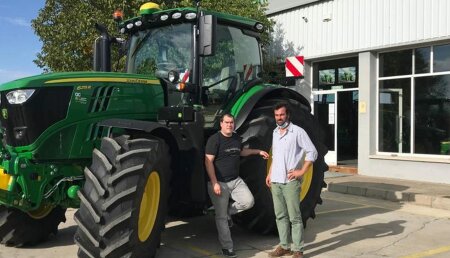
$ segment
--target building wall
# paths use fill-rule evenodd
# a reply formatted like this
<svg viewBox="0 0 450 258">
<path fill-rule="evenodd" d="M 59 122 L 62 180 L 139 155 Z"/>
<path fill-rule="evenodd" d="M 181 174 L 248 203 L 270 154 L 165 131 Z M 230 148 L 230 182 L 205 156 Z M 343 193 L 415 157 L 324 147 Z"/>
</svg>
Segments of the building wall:
<svg viewBox="0 0 450 258">
<path fill-rule="evenodd" d="M 326 56 L 360 52 L 375 49 L 380 49 L 408 44 L 450 39 L 450 1 L 445 0 L 329 0 L 318 2 L 270 15 L 273 20 L 282 25 L 285 32 L 285 40 L 294 42 L 297 47 L 303 47 L 302 54 L 307 60 Z"/>
<path fill-rule="evenodd" d="M 282 24 L 286 40 L 293 43 L 302 49 L 301 54 L 305 56 L 305 78 L 299 81 L 297 88 L 303 95 L 312 97 L 310 89 L 312 88 L 312 62 L 334 59 L 344 56 L 358 56 L 359 62 L 359 71 L 358 80 L 360 106 L 365 105 L 365 112 L 360 109 L 358 120 L 358 173 L 364 175 L 443 183 L 450 184 L 450 156 L 444 155 L 439 157 L 423 155 L 401 155 L 377 153 L 377 93 L 378 80 L 377 69 L 377 56 L 379 52 L 402 47 L 410 49 L 426 45 L 443 43 L 448 44 L 450 39 L 450 0 L 329 0 L 309 4 L 270 15 L 276 22 Z"/>
</svg>

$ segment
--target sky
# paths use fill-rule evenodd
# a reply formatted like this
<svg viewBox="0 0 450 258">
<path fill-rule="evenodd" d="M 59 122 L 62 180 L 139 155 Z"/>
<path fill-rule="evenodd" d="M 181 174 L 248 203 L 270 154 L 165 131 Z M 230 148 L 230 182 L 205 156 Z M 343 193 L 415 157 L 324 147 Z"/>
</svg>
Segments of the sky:
<svg viewBox="0 0 450 258">
<path fill-rule="evenodd" d="M 43 71 L 33 63 L 37 53 L 40 52 L 42 44 L 39 40 L 31 26 L 31 20 L 37 17 L 39 9 L 43 8 L 45 4 L 45 0 L 0 0 L 0 84 L 6 82 L 23 77 L 40 74 Z"/>
</svg>

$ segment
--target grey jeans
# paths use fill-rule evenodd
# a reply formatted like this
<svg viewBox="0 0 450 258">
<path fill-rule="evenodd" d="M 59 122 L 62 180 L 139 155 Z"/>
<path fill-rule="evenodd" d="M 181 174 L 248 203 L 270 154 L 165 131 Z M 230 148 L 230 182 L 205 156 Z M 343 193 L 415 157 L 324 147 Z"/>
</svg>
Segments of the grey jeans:
<svg viewBox="0 0 450 258">
<path fill-rule="evenodd" d="M 215 220 L 218 233 L 218 239 L 223 249 L 233 249 L 233 243 L 228 223 L 228 216 L 244 211 L 253 207 L 254 203 L 254 197 L 245 183 L 239 176 L 238 178 L 229 182 L 219 182 L 221 189 L 221 194 L 219 197 L 214 193 L 213 188 L 210 182 L 207 183 L 208 192 L 215 209 Z M 230 206 L 229 202 L 230 196 L 234 201 Z"/>
</svg>

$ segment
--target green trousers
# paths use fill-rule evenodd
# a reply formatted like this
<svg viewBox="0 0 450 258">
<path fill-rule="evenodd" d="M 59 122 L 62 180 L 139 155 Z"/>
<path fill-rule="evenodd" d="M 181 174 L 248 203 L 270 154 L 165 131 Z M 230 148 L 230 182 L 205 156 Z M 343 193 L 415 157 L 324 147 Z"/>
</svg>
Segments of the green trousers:
<svg viewBox="0 0 450 258">
<path fill-rule="evenodd" d="M 295 180 L 285 184 L 277 183 L 271 183 L 271 189 L 273 200 L 277 226 L 280 242 L 280 246 L 286 249 L 291 248 L 292 251 L 299 251 L 303 252 L 304 247 L 303 232 L 303 226 L 300 209 L 300 196 L 301 184 L 299 180 Z"/>
</svg>

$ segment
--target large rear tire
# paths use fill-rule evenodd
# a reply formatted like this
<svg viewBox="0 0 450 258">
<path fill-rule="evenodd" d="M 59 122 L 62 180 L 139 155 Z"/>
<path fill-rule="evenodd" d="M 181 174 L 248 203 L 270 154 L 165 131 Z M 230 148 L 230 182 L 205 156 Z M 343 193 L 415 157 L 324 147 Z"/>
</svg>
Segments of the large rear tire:
<svg viewBox="0 0 450 258">
<path fill-rule="evenodd" d="M 270 151 L 272 142 L 272 134 L 275 127 L 275 122 L 273 112 L 273 106 L 277 103 L 281 101 L 287 102 L 291 111 L 291 121 L 295 124 L 303 128 L 308 134 L 315 146 L 318 152 L 318 158 L 313 165 L 313 169 L 303 176 L 302 185 L 301 200 L 300 204 L 304 226 L 309 218 L 315 218 L 315 206 L 322 203 L 320 196 L 321 190 L 325 186 L 324 179 L 324 173 L 329 168 L 324 161 L 324 157 L 327 152 L 327 148 L 323 143 L 323 133 L 317 120 L 309 112 L 308 108 L 299 102 L 281 98 L 271 98 L 260 101 L 249 115 L 247 119 L 242 126 L 238 129 L 238 133 L 243 137 L 243 143 L 244 147 L 260 149 Z M 265 184 L 265 180 L 271 160 L 267 161 L 263 160 L 259 157 L 250 157 L 241 160 L 240 174 L 247 184 L 255 197 L 255 204 L 253 208 L 247 211 L 235 215 L 233 219 L 239 224 L 247 228 L 264 234 L 276 232 L 276 228 L 272 196 L 270 190 Z"/>
<path fill-rule="evenodd" d="M 27 213 L 14 208 L 11 208 L 0 205 L 0 243 L 9 246 L 17 247 L 34 245 L 44 241 L 52 234 L 56 235 L 58 230 L 58 225 L 62 222 L 66 222 L 65 214 L 65 210 L 59 206 L 55 207 L 48 206 L 44 206 L 34 211 L 31 211 Z"/>
<path fill-rule="evenodd" d="M 78 257 L 154 257 L 156 250 L 160 243 L 160 236 L 163 229 L 167 210 L 167 203 L 169 175 L 169 157 L 167 145 L 161 139 L 130 139 L 126 135 L 116 138 L 103 138 L 100 150 L 94 149 L 92 165 L 85 169 L 86 182 L 83 188 L 78 194 L 81 200 L 81 205 L 74 218 L 79 227 L 75 235 L 75 242 L 79 246 Z"/>
</svg>

